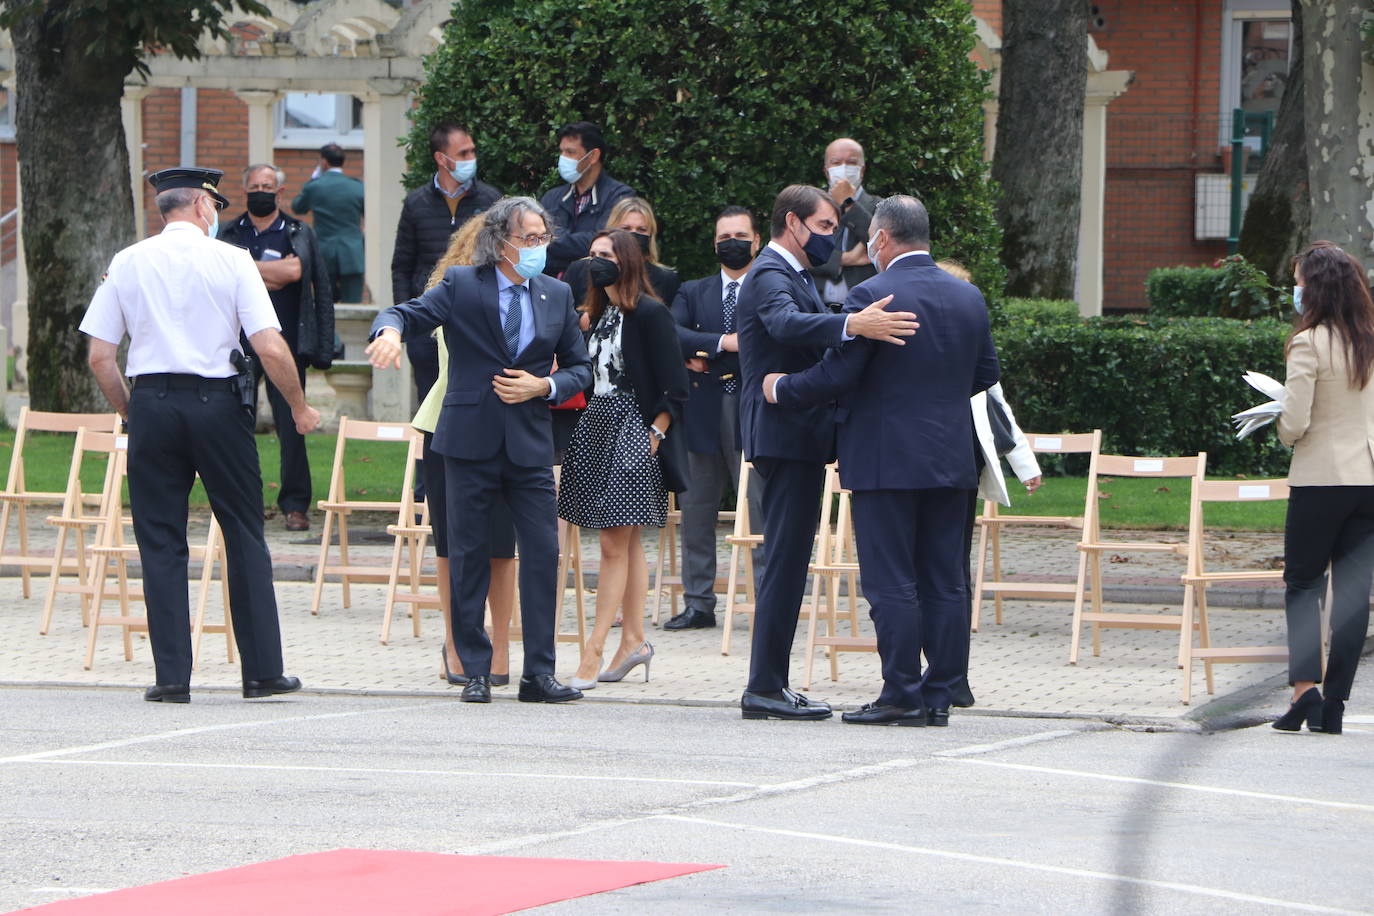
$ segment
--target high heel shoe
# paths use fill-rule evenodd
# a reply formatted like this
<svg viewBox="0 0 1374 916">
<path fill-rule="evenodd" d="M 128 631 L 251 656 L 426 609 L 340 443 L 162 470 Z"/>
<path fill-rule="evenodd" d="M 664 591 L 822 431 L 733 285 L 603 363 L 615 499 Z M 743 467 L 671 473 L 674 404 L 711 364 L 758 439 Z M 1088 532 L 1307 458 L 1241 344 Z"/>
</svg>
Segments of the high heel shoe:
<svg viewBox="0 0 1374 916">
<path fill-rule="evenodd" d="M 1324 704 L 1322 696 L 1316 687 L 1311 687 L 1291 704 L 1289 710 L 1272 724 L 1273 729 L 1294 732 L 1299 731 L 1305 719 L 1310 731 L 1321 730 Z"/>
<path fill-rule="evenodd" d="M 645 682 L 648 683 L 650 662 L 654 654 L 654 650 L 651 644 L 646 641 L 636 652 L 626 658 L 620 665 L 600 673 L 597 680 L 601 682 L 618 682 L 624 679 L 627 674 L 636 667 L 642 664 L 645 670 Z"/>
<path fill-rule="evenodd" d="M 443 667 L 443 674 L 448 683 L 454 685 L 466 685 L 469 679 L 464 675 L 456 675 L 451 673 L 447 661 L 447 652 L 446 647 L 441 647 L 441 655 Z"/>
<path fill-rule="evenodd" d="M 1321 709 L 1321 723 L 1319 728 L 1312 728 L 1313 732 L 1319 730 L 1328 734 L 1341 734 L 1343 725 L 1344 700 L 1324 698 Z"/>
<path fill-rule="evenodd" d="M 578 690 L 584 691 L 594 689 L 597 685 L 596 679 L 584 680 L 574 676 L 569 678 L 568 685 Z"/>
</svg>

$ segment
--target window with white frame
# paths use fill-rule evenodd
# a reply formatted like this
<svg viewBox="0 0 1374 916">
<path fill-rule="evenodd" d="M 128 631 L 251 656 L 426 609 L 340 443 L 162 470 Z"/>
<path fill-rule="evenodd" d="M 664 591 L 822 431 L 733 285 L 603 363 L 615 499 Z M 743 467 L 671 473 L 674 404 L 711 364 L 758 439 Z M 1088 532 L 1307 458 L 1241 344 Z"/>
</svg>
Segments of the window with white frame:
<svg viewBox="0 0 1374 916">
<path fill-rule="evenodd" d="M 347 94 L 289 92 L 276 106 L 276 146 L 309 148 L 334 143 L 351 148 L 361 148 L 363 140 L 362 117 L 362 102 L 354 96 Z"/>
<path fill-rule="evenodd" d="M 1275 119 L 1289 76 L 1293 35 L 1290 4 L 1286 0 L 1229 0 L 1224 12 L 1219 137 L 1221 144 L 1230 143 L 1233 111 L 1239 107 L 1248 115 L 1245 145 L 1255 154 L 1261 150 L 1264 114 Z"/>
</svg>

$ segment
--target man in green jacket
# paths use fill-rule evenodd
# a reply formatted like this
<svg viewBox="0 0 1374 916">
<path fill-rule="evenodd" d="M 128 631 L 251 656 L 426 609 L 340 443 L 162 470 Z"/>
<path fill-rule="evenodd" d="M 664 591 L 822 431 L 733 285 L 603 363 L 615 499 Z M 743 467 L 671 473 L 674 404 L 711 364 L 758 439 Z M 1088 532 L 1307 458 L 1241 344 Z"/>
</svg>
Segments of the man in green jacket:
<svg viewBox="0 0 1374 916">
<path fill-rule="evenodd" d="M 292 203 L 292 208 L 299 216 L 314 211 L 313 227 L 318 240 L 325 265 L 331 278 L 334 302 L 357 303 L 362 302 L 364 265 L 364 253 L 361 223 L 364 207 L 364 193 L 361 181 L 342 172 L 346 154 L 339 145 L 331 143 L 320 149 L 321 160 L 314 177 L 305 184 Z"/>
</svg>

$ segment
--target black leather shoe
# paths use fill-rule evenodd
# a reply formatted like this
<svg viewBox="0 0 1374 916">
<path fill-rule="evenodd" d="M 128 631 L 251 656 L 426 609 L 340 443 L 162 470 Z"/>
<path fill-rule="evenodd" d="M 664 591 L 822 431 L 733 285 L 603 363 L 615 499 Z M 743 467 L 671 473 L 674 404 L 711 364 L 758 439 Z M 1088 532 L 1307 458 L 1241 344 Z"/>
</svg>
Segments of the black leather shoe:
<svg viewBox="0 0 1374 916">
<path fill-rule="evenodd" d="M 679 630 L 701 628 L 714 628 L 718 625 L 714 612 L 704 611 L 698 609 L 688 608 L 682 613 L 675 616 L 663 625 L 664 630 Z"/>
<path fill-rule="evenodd" d="M 247 680 L 243 682 L 243 698 L 259 698 L 288 693 L 301 689 L 302 685 L 301 681 L 295 677 L 284 675 L 273 679 L 258 681 Z"/>
<path fill-rule="evenodd" d="M 925 707 L 908 708 L 875 704 L 863 705 L 858 711 L 842 713 L 842 721 L 851 724 L 878 725 L 890 725 L 914 727 L 925 727 L 928 723 L 927 711 Z"/>
<path fill-rule="evenodd" d="M 926 724 L 930 726 L 943 727 L 949 724 L 950 711 L 949 707 L 926 707 L 927 715 L 927 720 Z"/>
<path fill-rule="evenodd" d="M 963 679 L 949 688 L 951 705 L 957 708 L 969 708 L 975 706 L 975 699 L 969 687 L 967 679 Z"/>
<path fill-rule="evenodd" d="M 1315 686 L 1307 690 L 1291 705 L 1288 711 L 1272 724 L 1273 729 L 1295 732 L 1300 730 L 1305 720 L 1310 731 L 1323 731 L 1323 721 L 1324 703 L 1320 692 Z M 1337 726 L 1339 732 L 1339 721 Z"/>
<path fill-rule="evenodd" d="M 518 699 L 523 702 L 561 703 L 580 699 L 584 696 L 580 690 L 560 683 L 551 673 L 531 676 L 522 676 L 519 686 Z"/>
<path fill-rule="evenodd" d="M 460 698 L 462 702 L 477 703 L 491 703 L 490 676 L 486 675 L 477 675 L 468 678 L 468 682 L 462 691 Z"/>
<path fill-rule="evenodd" d="M 184 704 L 190 702 L 189 685 L 156 685 L 146 688 L 144 696 L 145 701 L 152 702 L 179 703 Z"/>
<path fill-rule="evenodd" d="M 490 677 L 491 686 L 500 687 L 508 686 L 510 682 L 510 674 L 492 674 Z"/>
<path fill-rule="evenodd" d="M 740 702 L 743 719 L 821 720 L 830 718 L 833 714 L 831 708 L 824 703 L 812 701 L 804 696 L 789 689 L 785 689 L 774 694 L 767 694 L 744 691 Z"/>
</svg>

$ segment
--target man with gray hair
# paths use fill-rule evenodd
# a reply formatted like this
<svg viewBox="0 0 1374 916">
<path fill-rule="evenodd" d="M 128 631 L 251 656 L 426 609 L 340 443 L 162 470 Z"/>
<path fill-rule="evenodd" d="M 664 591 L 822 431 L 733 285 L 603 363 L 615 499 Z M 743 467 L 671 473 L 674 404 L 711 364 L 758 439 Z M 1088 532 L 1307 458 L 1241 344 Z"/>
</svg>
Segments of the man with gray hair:
<svg viewBox="0 0 1374 916">
<path fill-rule="evenodd" d="M 444 460 L 447 495 L 449 559 L 453 639 L 467 679 L 462 701 L 490 702 L 492 646 L 484 628 L 484 611 L 490 577 L 488 531 L 495 494 L 503 493 L 514 518 L 520 557 L 519 581 L 525 663 L 518 696 L 524 702 L 561 702 L 581 698 L 580 690 L 560 684 L 554 676 L 557 596 L 557 515 L 553 476 L 554 449 L 549 405 L 589 386 L 592 371 L 568 285 L 543 274 L 553 224 L 545 210 L 530 197 L 501 198 L 483 215 L 471 266 L 449 267 L 442 281 L 417 298 L 385 310 L 375 320 L 367 353 L 375 368 L 399 368 L 403 342 L 442 326 L 449 355 L 448 384 L 431 446 Z"/>
<path fill-rule="evenodd" d="M 868 230 L 867 254 L 881 273 L 852 290 L 844 309 L 851 314 L 887 297 L 891 308 L 918 314 L 921 329 L 901 347 L 878 346 L 865 339 L 851 340 L 807 370 L 791 374 L 769 373 L 762 382 L 765 399 L 784 408 L 805 408 L 839 399 L 838 453 L 844 486 L 852 491 L 852 509 L 864 593 L 871 605 L 885 685 L 876 702 L 841 717 L 853 724 L 923 726 L 948 724 L 952 689 L 965 675 L 968 628 L 963 531 L 967 502 L 978 485 L 969 397 L 999 381 L 999 366 L 984 300 L 978 289 L 938 268 L 929 254 L 929 217 L 920 200 L 899 195 L 880 202 Z M 921 672 L 922 653 L 929 666 Z"/>
</svg>

